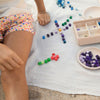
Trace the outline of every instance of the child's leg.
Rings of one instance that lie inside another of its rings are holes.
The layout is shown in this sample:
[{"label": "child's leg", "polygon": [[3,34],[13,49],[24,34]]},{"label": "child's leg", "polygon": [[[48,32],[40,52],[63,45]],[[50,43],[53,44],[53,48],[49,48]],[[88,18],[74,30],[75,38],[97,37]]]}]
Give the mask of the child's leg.
[{"label": "child's leg", "polygon": [[26,81],[25,72],[25,66],[28,56],[29,55],[32,43],[33,35],[32,36],[31,32],[23,31],[15,31],[17,32],[13,32],[7,35],[4,40],[4,44],[8,46],[10,48],[15,52],[16,52],[19,57],[21,57],[21,58],[25,63],[24,65],[17,69],[17,68],[11,71],[6,70],[5,72],[2,72],[1,79],[3,87],[5,94],[6,100],[28,100],[28,89]]}]

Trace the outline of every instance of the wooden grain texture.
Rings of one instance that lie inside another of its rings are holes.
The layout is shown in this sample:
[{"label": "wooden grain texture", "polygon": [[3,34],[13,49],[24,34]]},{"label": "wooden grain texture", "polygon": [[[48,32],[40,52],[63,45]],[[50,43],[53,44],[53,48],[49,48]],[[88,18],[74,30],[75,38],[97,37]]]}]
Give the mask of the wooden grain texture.
[{"label": "wooden grain texture", "polygon": [[[30,99],[31,100],[100,100],[100,97],[91,96],[87,95],[72,95],[64,94],[59,92],[46,89],[44,89],[37,87],[29,86],[29,93],[30,97],[29,95]],[[0,100],[5,100],[4,97],[3,88],[2,90],[1,81],[0,84]]]}]

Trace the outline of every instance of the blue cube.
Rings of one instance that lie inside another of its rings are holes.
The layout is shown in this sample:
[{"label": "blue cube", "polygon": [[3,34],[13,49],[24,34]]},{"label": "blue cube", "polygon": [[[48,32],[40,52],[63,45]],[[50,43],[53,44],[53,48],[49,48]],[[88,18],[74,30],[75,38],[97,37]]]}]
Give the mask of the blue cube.
[{"label": "blue cube", "polygon": [[71,6],[71,10],[74,10],[73,6],[72,8]]},{"label": "blue cube", "polygon": [[98,23],[100,27],[100,22],[98,22]]},{"label": "blue cube", "polygon": [[42,36],[42,39],[45,39],[45,36]]},{"label": "blue cube", "polygon": [[58,21],[56,20],[53,22],[58,23]]},{"label": "blue cube", "polygon": [[67,0],[67,4],[70,4],[69,0],[68,2]]}]

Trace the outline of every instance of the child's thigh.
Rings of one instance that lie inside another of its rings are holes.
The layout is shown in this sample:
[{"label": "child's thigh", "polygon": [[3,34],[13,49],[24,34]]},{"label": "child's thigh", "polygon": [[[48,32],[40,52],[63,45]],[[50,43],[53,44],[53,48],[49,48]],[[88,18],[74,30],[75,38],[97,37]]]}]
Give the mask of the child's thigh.
[{"label": "child's thigh", "polygon": [[22,58],[21,59],[25,62],[27,61],[28,56],[30,52],[31,47],[33,38],[33,34],[31,32],[25,31],[14,31],[16,32],[12,32],[7,35],[4,39],[4,44],[6,45],[16,53],[17,53],[18,56]]},{"label": "child's thigh", "polygon": [[[33,35],[31,32],[23,31],[18,31],[10,33],[4,38],[4,44],[6,45],[16,53],[22,60],[26,63],[28,56],[29,55],[32,43]],[[6,83],[10,85],[14,83],[13,82],[25,81],[25,64],[20,67],[22,68],[17,68],[11,71],[5,70],[7,71],[2,72],[1,79],[2,77],[2,82],[3,84]]]}]

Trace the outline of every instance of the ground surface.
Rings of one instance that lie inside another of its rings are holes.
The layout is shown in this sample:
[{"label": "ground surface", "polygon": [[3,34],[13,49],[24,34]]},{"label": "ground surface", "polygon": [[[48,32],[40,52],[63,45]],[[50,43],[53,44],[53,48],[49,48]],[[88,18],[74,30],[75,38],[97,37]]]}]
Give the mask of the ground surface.
[{"label": "ground surface", "polygon": [[[100,100],[100,97],[91,96],[85,95],[72,95],[64,94],[59,92],[53,91],[46,89],[42,89],[38,87],[29,86],[29,88],[30,100]],[[1,82],[0,83],[0,100],[4,100],[4,94],[2,89]]]}]

